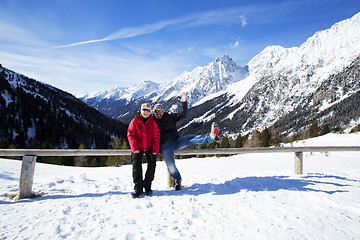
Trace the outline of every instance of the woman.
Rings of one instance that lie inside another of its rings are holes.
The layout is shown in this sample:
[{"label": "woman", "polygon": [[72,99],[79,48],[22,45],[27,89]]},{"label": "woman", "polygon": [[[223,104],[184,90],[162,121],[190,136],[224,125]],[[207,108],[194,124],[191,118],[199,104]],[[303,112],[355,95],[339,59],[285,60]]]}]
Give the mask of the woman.
[{"label": "woman", "polygon": [[[151,115],[151,105],[148,103],[142,103],[140,112],[130,123],[127,134],[132,153],[131,158],[133,168],[133,172],[134,192],[132,193],[132,197],[135,198],[139,197],[143,192],[144,187],[147,195],[152,195],[151,185],[154,178],[156,163],[156,156],[159,152],[160,140],[160,132],[157,125],[155,121]],[[144,153],[147,159],[147,171],[143,180],[142,165],[142,157]]]}]

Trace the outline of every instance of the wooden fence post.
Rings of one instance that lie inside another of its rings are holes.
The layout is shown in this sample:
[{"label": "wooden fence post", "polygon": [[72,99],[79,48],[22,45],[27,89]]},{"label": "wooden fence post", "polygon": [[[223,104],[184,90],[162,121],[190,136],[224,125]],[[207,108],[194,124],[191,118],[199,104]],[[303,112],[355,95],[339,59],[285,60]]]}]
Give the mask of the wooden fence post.
[{"label": "wooden fence post", "polygon": [[172,176],[172,175],[168,169],[167,170],[167,181],[168,187],[174,187],[175,185],[175,181],[173,177]]},{"label": "wooden fence post", "polygon": [[32,188],[34,176],[35,166],[37,156],[23,156],[21,172],[20,179],[18,197],[17,195],[17,200],[28,198],[32,196]]},{"label": "wooden fence post", "polygon": [[303,174],[303,152],[295,152],[295,173],[298,174]]}]

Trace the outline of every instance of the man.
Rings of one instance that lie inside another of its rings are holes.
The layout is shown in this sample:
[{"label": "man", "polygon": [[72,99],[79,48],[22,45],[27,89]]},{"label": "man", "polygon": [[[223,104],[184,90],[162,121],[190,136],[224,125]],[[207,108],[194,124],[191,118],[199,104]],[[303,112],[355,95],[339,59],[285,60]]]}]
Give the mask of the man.
[{"label": "man", "polygon": [[220,130],[216,123],[212,123],[211,132],[207,134],[203,135],[187,135],[180,137],[177,129],[176,124],[179,120],[186,117],[188,108],[187,103],[186,94],[182,92],[182,96],[178,99],[182,104],[182,108],[181,112],[177,113],[168,113],[164,111],[163,105],[159,103],[155,105],[153,110],[154,118],[159,128],[160,132],[160,151],[167,165],[168,169],[172,175],[175,180],[175,190],[181,190],[181,183],[182,179],[180,173],[175,164],[174,152],[181,149],[193,144],[207,144],[219,139]]}]

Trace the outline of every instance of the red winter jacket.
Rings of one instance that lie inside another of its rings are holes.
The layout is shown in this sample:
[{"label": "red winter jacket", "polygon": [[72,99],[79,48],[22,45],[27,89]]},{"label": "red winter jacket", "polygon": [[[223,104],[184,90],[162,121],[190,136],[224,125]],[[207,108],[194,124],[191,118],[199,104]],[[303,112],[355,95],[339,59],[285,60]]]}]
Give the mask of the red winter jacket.
[{"label": "red winter jacket", "polygon": [[147,151],[152,147],[152,153],[159,153],[160,141],[160,132],[157,125],[151,114],[148,118],[146,122],[144,122],[141,120],[139,115],[136,115],[134,119],[130,123],[127,134],[129,142],[132,152],[139,150]]}]

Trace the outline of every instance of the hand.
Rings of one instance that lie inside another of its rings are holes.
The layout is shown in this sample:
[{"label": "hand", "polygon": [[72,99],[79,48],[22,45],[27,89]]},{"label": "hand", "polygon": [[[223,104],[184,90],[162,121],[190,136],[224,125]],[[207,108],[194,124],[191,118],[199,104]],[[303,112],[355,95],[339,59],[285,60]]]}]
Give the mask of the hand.
[{"label": "hand", "polygon": [[137,150],[132,153],[140,153],[140,150]]},{"label": "hand", "polygon": [[181,102],[186,102],[187,101],[186,96],[186,95],[183,91],[180,99],[179,97],[178,100]]},{"label": "hand", "polygon": [[163,160],[161,159],[162,155],[161,153],[160,153],[159,152],[156,156],[156,160],[159,161]]}]

